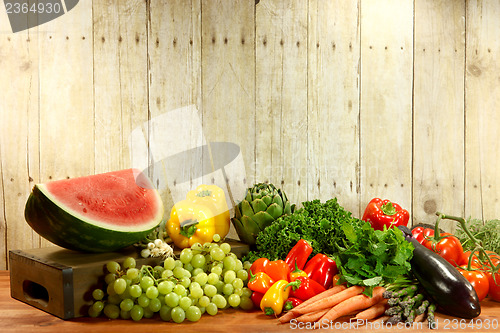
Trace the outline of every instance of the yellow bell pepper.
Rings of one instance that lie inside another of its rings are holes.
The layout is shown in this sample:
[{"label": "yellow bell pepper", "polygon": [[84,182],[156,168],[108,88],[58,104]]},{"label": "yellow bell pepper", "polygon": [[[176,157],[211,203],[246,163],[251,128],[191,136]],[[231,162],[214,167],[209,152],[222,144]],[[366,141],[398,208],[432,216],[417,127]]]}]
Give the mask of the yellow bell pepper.
[{"label": "yellow bell pepper", "polygon": [[290,289],[292,287],[288,286],[289,282],[286,280],[278,280],[267,290],[262,299],[260,305],[261,310],[267,315],[280,315],[283,309],[284,304],[289,295]]},{"label": "yellow bell pepper", "polygon": [[230,227],[230,215],[224,192],[221,188],[215,185],[199,185],[196,189],[188,192],[186,198],[188,200],[196,204],[199,204],[208,207],[213,212],[215,220],[215,233],[219,235],[223,239],[228,234]]},{"label": "yellow bell pepper", "polygon": [[215,216],[209,207],[191,202],[190,200],[182,200],[174,205],[171,211],[170,217],[167,223],[167,233],[177,247],[182,248],[190,247],[195,243],[199,243],[212,242],[213,236],[216,232]]}]

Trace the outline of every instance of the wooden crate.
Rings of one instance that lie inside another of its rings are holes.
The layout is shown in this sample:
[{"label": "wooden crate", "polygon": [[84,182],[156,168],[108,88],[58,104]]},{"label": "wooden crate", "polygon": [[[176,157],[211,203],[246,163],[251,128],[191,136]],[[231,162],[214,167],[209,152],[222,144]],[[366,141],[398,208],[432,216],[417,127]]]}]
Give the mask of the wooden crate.
[{"label": "wooden crate", "polygon": [[[102,281],[105,274],[105,266],[107,262],[114,260],[121,262],[128,256],[136,258],[138,266],[145,264],[154,265],[160,263],[161,259],[151,258],[141,258],[135,248],[130,247],[117,252],[100,253],[96,254],[75,252],[56,246],[26,250],[14,250],[9,252],[10,268],[10,278],[11,296],[16,299],[63,319],[70,319],[87,315],[88,306],[92,303],[91,291],[102,285]],[[237,241],[229,240],[228,242],[232,247],[232,251],[240,257],[248,251],[248,246]]]}]

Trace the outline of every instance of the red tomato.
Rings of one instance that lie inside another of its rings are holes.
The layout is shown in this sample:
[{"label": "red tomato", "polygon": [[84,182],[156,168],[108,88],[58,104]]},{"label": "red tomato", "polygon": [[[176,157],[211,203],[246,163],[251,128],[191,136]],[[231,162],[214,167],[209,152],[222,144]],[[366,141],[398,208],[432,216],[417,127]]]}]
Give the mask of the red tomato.
[{"label": "red tomato", "polygon": [[488,294],[489,298],[490,298],[496,301],[500,302],[500,274],[499,272],[495,273],[495,281],[491,272],[490,272],[485,273],[487,274],[489,282],[489,290]]},{"label": "red tomato", "polygon": [[[485,257],[481,262],[479,254],[476,251],[472,259],[472,263],[477,265],[481,267],[485,265],[489,267],[490,265],[489,261]],[[495,267],[500,261],[500,255],[496,254],[495,252],[486,250],[486,254],[487,254]],[[463,253],[462,258],[460,265],[464,266],[468,264],[471,253],[471,251],[467,251]]]},{"label": "red tomato", "polygon": [[463,267],[458,267],[459,272],[469,281],[474,288],[477,294],[479,301],[481,301],[488,295],[489,289],[489,282],[488,275],[484,272],[480,270],[468,270],[462,266]]},{"label": "red tomato", "polygon": [[422,244],[429,249],[433,251],[438,254],[454,266],[459,266],[462,261],[463,252],[463,248],[458,238],[449,233],[442,233],[441,235],[442,239],[437,242],[433,239],[424,240]]},{"label": "red tomato", "polygon": [[417,228],[412,229],[412,235],[418,242],[422,244],[425,239],[425,238],[434,236],[434,230],[430,228],[419,227],[415,227]]}]

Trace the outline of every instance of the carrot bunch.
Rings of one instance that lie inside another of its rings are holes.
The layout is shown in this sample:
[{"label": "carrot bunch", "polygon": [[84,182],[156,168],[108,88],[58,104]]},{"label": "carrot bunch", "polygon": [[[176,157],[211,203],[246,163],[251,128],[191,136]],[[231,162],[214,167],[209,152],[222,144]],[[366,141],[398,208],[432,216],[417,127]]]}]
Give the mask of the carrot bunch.
[{"label": "carrot bunch", "polygon": [[364,287],[358,286],[347,287],[344,285],[336,285],[300,304],[283,315],[278,319],[280,323],[286,323],[293,319],[299,322],[313,322],[334,321],[343,316],[350,315],[355,315],[355,319],[371,320],[383,315],[386,309],[387,300],[383,298],[383,293],[387,290],[383,287],[375,287],[371,297],[364,295]]}]

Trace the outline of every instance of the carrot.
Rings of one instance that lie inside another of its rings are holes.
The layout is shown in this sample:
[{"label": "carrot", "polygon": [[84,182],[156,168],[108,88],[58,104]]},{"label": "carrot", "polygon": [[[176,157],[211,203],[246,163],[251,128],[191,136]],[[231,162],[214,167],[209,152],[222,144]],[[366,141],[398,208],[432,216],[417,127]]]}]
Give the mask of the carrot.
[{"label": "carrot", "polygon": [[[347,288],[343,283],[342,285],[338,285],[334,286],[333,287],[328,289],[323,292],[316,295],[300,304],[292,310],[295,310],[303,308],[321,299],[331,296],[340,292],[346,289]],[[288,322],[292,319],[300,315],[301,314],[296,314],[292,311],[288,311],[278,319],[280,323],[284,323]]]},{"label": "carrot", "polygon": [[300,308],[295,308],[290,311],[297,315],[310,313],[329,308],[333,307],[338,304],[354,296],[361,294],[364,290],[364,288],[360,286],[352,286],[342,291],[330,296],[318,300],[307,306]]},{"label": "carrot", "polygon": [[382,299],[381,301],[362,311],[357,313],[354,319],[369,320],[377,318],[385,313],[387,303],[388,299]]},{"label": "carrot", "polygon": [[328,307],[327,309],[325,309],[309,313],[303,314],[299,316],[296,318],[297,322],[314,322],[316,321],[323,316],[329,311]]},{"label": "carrot", "polygon": [[371,298],[363,294],[359,295],[359,294],[349,298],[339,303],[331,308],[325,315],[320,318],[321,321],[325,320],[329,321],[333,321],[337,319],[342,316],[346,315],[354,311],[366,309],[380,302],[383,298],[384,287],[375,287]]}]

